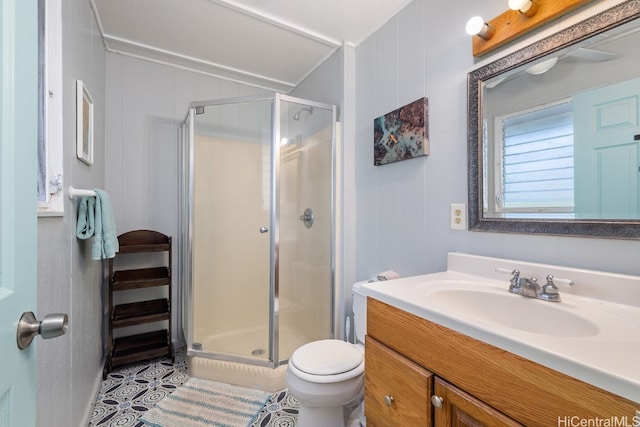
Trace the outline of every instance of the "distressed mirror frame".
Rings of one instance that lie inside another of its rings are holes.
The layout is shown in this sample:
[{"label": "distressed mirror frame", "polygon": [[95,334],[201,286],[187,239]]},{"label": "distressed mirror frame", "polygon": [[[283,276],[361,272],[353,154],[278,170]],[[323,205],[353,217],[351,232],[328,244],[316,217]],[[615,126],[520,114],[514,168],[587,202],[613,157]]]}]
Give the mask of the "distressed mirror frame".
[{"label": "distressed mirror frame", "polygon": [[473,231],[508,233],[534,234],[638,240],[640,236],[640,220],[623,220],[581,219],[577,220],[484,218],[482,197],[483,193],[482,134],[482,119],[481,115],[482,87],[483,82],[525,64],[616,27],[640,18],[640,0],[629,0],[593,16],[473,71],[468,74],[468,125],[467,138],[469,229]]}]

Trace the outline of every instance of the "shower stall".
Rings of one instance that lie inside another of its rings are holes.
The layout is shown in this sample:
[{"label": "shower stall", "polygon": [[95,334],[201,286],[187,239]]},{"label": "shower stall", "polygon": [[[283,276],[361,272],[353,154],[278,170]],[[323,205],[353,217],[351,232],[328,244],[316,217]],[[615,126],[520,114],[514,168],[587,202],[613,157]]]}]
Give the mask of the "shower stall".
[{"label": "shower stall", "polygon": [[257,373],[277,377],[274,389],[283,386],[285,365],[293,351],[303,343],[335,336],[336,320],[334,279],[336,106],[313,102],[280,94],[235,98],[191,103],[181,131],[180,170],[180,276],[182,287],[182,321],[190,371],[197,376],[243,385],[270,388],[269,384],[255,383]]}]

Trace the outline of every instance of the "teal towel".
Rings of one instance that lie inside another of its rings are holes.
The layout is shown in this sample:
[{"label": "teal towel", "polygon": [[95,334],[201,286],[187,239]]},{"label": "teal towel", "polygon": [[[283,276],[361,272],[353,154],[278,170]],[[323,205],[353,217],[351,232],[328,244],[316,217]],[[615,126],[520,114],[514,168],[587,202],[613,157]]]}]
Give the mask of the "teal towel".
[{"label": "teal towel", "polygon": [[78,214],[76,232],[77,238],[84,240],[90,238],[94,235],[95,227],[95,197],[91,196],[85,196],[81,198],[78,209]]},{"label": "teal towel", "polygon": [[117,237],[115,218],[109,196],[104,190],[94,189],[96,193],[95,202],[95,228],[94,239],[92,247],[92,259],[97,260],[102,259],[113,258],[119,250],[119,245]]},{"label": "teal towel", "polygon": [[76,231],[77,238],[84,240],[94,236],[91,252],[91,258],[95,260],[113,258],[119,250],[119,246],[116,229],[115,218],[109,196],[104,190],[94,189],[96,196],[86,196],[81,198],[78,210],[78,217]]}]

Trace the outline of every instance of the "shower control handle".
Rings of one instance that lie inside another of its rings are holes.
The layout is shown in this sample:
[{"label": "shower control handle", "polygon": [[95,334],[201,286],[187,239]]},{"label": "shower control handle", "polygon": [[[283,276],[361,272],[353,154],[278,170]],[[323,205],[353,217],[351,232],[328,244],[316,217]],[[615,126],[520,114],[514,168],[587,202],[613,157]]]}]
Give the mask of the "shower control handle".
[{"label": "shower control handle", "polygon": [[260,227],[259,232],[263,234],[268,232],[268,228],[266,227]]},{"label": "shower control handle", "polygon": [[299,218],[304,224],[306,228],[311,228],[313,224],[314,220],[314,214],[312,209],[310,208],[306,208],[302,215]]}]

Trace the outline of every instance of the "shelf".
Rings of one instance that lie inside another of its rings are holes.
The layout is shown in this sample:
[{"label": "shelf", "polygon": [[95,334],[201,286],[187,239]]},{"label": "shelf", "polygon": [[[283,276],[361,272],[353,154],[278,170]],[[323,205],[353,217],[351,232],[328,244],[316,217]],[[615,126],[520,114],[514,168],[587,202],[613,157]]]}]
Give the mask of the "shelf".
[{"label": "shelf", "polygon": [[137,245],[124,246],[120,246],[119,253],[133,253],[154,252],[160,252],[169,250],[169,244],[135,244]]},{"label": "shelf", "polygon": [[113,367],[133,362],[172,354],[171,344],[168,341],[168,333],[166,329],[152,332],[114,339],[113,348],[111,355],[111,366]]},{"label": "shelf", "polygon": [[170,270],[166,267],[155,267],[153,268],[149,268],[130,270],[126,270],[114,272],[113,277],[113,291],[117,291],[158,286],[162,286],[170,284]]},{"label": "shelf", "polygon": [[119,253],[133,253],[152,252],[169,251],[171,246],[171,239],[167,236],[159,232],[148,230],[137,230],[122,234],[118,237],[120,250]]},{"label": "shelf", "polygon": [[169,301],[166,299],[157,299],[155,300],[143,301],[139,302],[123,304],[115,306],[113,310],[112,323],[112,328],[119,328],[147,323],[158,321],[169,320]]},{"label": "shelf", "polygon": [[[171,237],[152,230],[135,230],[118,235],[119,249],[118,258],[125,254],[166,252],[166,256],[148,256],[147,267],[142,268],[114,271],[114,258],[109,259],[109,287],[108,304],[109,320],[107,342],[107,356],[103,373],[103,380],[114,367],[140,361],[166,356],[173,358],[171,322],[172,268],[172,256]],[[156,287],[167,286],[167,297],[159,299],[142,300],[147,292],[139,293],[133,302],[114,305],[114,292]],[[166,329],[134,335],[125,336],[114,339],[114,330],[127,327],[152,323],[153,322],[167,322]],[[158,264],[160,257],[164,260],[163,264]],[[150,265],[160,265],[156,268]]]}]

